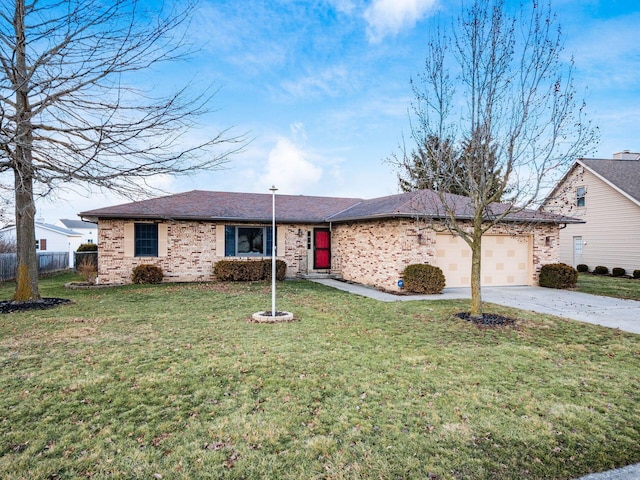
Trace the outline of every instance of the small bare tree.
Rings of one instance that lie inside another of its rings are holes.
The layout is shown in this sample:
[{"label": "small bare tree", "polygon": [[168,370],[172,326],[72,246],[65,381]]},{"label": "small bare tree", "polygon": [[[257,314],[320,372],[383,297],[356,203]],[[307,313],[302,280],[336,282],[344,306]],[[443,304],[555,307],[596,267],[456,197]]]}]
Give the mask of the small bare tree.
[{"label": "small bare tree", "polygon": [[[525,208],[533,208],[574,159],[585,154],[597,142],[597,131],[585,117],[584,102],[576,99],[572,63],[563,62],[561,32],[551,8],[534,1],[514,14],[508,13],[503,0],[475,0],[470,6],[463,6],[461,14],[450,26],[439,25],[430,37],[424,70],[412,84],[415,100],[412,104],[412,137],[420,150],[427,148],[431,175],[439,180],[433,187],[438,193],[446,228],[462,237],[470,247],[472,254],[471,290],[472,294],[471,317],[482,317],[481,281],[481,247],[483,235],[492,227]],[[460,220],[460,198],[448,194],[454,192],[468,197],[465,207],[470,214],[465,220]],[[448,148],[438,148],[446,138]],[[406,160],[411,155],[403,151]]]},{"label": "small bare tree", "polygon": [[156,68],[183,57],[190,51],[183,37],[196,4],[191,1],[175,2],[175,9],[143,10],[150,3],[133,0],[6,0],[0,6],[0,172],[13,173],[18,263],[14,301],[36,301],[40,299],[34,239],[35,194],[44,195],[70,185],[92,185],[132,195],[148,190],[147,179],[160,174],[185,174],[219,167],[243,142],[242,138],[230,137],[225,130],[201,141],[189,142],[186,134],[208,110],[214,91],[196,91],[189,85],[166,94],[162,83],[147,88],[145,84],[161,74]]}]

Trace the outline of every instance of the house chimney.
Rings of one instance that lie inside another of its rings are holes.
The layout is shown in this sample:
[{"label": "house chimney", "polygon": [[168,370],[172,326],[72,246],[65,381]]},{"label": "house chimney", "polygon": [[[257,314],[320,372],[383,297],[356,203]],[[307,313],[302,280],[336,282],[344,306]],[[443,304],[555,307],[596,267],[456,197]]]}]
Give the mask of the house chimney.
[{"label": "house chimney", "polygon": [[628,150],[623,150],[622,152],[614,153],[613,155],[613,159],[616,160],[640,160],[640,153],[635,153],[631,152]]}]

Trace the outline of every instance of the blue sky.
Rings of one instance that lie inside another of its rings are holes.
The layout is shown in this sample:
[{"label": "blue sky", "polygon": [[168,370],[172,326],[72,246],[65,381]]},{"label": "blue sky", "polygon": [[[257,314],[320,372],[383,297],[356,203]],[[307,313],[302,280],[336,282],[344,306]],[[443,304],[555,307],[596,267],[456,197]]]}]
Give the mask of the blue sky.
[{"label": "blue sky", "polygon": [[[243,152],[232,157],[224,170],[183,178],[159,178],[155,184],[170,192],[198,189],[268,193],[268,188],[274,183],[279,193],[367,198],[398,193],[396,173],[383,160],[396,150],[403,134],[408,134],[408,109],[411,99],[410,78],[420,73],[426,54],[426,43],[436,15],[446,22],[460,11],[459,0],[327,0],[323,1],[247,0],[203,0],[190,28],[191,42],[199,49],[189,60],[172,66],[154,80],[170,86],[194,82],[195,87],[213,85],[220,87],[213,104],[216,110],[203,119],[202,130],[191,133],[195,137],[232,126],[235,134],[247,133],[252,141]],[[567,58],[574,56],[577,87],[586,93],[587,111],[600,128],[601,140],[593,156],[607,158],[620,150],[640,151],[640,43],[637,32],[640,19],[638,0],[556,0],[552,2],[562,28]],[[87,199],[69,192],[52,201],[38,201],[39,214],[51,223],[59,218],[75,218],[76,212],[127,201],[98,193]]]}]

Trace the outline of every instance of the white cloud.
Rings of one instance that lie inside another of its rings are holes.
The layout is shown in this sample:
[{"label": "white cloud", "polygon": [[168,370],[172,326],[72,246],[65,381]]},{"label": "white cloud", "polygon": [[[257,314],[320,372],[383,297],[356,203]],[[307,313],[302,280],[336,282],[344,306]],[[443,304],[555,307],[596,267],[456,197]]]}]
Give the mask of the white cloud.
[{"label": "white cloud", "polygon": [[279,192],[284,194],[303,193],[311,186],[319,181],[322,176],[322,169],[313,164],[309,159],[309,155],[289,140],[285,138],[279,138],[274,147],[269,154],[267,169],[263,182],[266,186],[274,185],[278,188]]},{"label": "white cloud", "polygon": [[386,36],[398,34],[401,30],[411,28],[430,11],[435,9],[439,0],[373,0],[372,4],[364,11],[364,18],[368,24],[367,31],[370,42],[374,43],[378,42]]},{"label": "white cloud", "polygon": [[315,97],[333,97],[352,90],[354,82],[354,74],[343,66],[333,66],[329,68],[307,72],[305,76],[299,78],[294,80],[286,80],[281,83],[283,90],[291,97],[298,99],[309,99]]},{"label": "white cloud", "polygon": [[337,11],[342,13],[349,14],[355,10],[356,6],[353,1],[349,0],[329,0],[328,3],[334,7]]}]

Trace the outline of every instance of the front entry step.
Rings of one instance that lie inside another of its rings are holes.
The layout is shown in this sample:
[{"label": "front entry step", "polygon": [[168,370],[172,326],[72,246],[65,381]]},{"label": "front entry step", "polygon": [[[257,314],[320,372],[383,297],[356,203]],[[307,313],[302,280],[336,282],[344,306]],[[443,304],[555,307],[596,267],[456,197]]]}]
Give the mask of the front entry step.
[{"label": "front entry step", "polygon": [[306,279],[342,279],[341,275],[337,274],[326,273],[316,272],[312,272],[308,273],[301,273],[297,274],[298,279],[299,278]]}]

